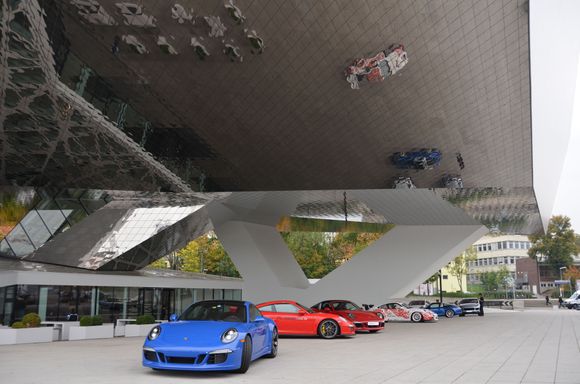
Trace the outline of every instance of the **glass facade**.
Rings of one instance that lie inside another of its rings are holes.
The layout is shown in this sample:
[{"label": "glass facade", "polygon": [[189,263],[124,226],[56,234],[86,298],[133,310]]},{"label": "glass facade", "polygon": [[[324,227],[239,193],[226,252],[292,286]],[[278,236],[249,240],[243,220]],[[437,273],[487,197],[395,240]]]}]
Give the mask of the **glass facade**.
[{"label": "glass facade", "polygon": [[28,255],[38,249],[58,234],[67,230],[73,225],[105,205],[107,201],[105,192],[101,191],[79,190],[66,189],[56,193],[45,190],[38,190],[35,194],[35,200],[40,200],[32,207],[26,208],[26,214],[0,242],[0,256],[9,257],[22,257]]},{"label": "glass facade", "polygon": [[238,289],[163,288],[117,287],[61,286],[15,285],[0,288],[0,325],[10,325],[15,321],[21,320],[26,313],[34,312],[39,314],[42,320],[51,321],[66,321],[69,314],[76,314],[80,317],[86,315],[101,315],[104,322],[114,322],[120,318],[134,318],[139,315],[150,314],[159,320],[167,320],[170,314],[183,312],[189,305],[198,301],[225,298],[237,300],[242,300],[242,291]]}]

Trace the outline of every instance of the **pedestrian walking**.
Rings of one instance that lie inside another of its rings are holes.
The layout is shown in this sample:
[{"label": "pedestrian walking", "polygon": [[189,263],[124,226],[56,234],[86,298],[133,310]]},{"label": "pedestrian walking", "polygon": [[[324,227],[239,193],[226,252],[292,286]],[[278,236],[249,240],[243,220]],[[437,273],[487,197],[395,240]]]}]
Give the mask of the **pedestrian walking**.
[{"label": "pedestrian walking", "polygon": [[559,308],[562,308],[563,306],[563,299],[561,295],[560,295],[558,299],[559,304]]},{"label": "pedestrian walking", "polygon": [[479,312],[478,316],[484,316],[484,309],[485,301],[483,296],[480,292],[479,297]]},{"label": "pedestrian walking", "polygon": [[549,295],[546,295],[545,298],[546,306],[549,306],[550,304],[550,300]]}]

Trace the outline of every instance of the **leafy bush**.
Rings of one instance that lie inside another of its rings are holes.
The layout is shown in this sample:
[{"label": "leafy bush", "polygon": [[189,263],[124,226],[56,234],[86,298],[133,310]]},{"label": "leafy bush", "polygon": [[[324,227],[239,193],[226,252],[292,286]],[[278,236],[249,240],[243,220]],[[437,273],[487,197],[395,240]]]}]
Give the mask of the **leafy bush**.
[{"label": "leafy bush", "polygon": [[80,320],[80,326],[91,326],[93,325],[92,321],[92,317],[90,316],[82,316]]},{"label": "leafy bush", "polygon": [[103,324],[102,318],[99,316],[82,316],[80,320],[80,326],[98,326]]},{"label": "leafy bush", "polygon": [[26,328],[32,328],[39,327],[41,322],[41,319],[39,315],[35,313],[29,313],[23,316],[22,322]]},{"label": "leafy bush", "polygon": [[155,323],[155,319],[152,315],[146,314],[148,315],[142,315],[137,317],[136,320],[135,324],[139,325],[146,324],[153,324]]},{"label": "leafy bush", "polygon": [[17,321],[13,323],[11,327],[14,329],[19,329],[26,328],[26,326],[23,322],[19,321]]}]

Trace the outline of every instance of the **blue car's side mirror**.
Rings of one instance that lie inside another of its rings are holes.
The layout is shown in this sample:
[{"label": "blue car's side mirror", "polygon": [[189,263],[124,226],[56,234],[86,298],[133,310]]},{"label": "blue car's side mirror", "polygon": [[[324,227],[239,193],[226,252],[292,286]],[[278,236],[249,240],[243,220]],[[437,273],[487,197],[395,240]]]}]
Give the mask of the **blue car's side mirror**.
[{"label": "blue car's side mirror", "polygon": [[176,314],[172,314],[169,316],[169,320],[170,322],[174,322],[178,320],[178,316]]}]

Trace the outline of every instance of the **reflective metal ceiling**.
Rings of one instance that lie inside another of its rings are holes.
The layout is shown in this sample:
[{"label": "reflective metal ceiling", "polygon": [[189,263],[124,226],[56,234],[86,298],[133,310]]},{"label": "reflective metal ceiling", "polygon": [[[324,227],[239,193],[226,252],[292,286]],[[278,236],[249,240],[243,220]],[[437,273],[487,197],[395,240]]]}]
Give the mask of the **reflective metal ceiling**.
[{"label": "reflective metal ceiling", "polygon": [[[466,187],[530,187],[532,183],[528,27],[527,0],[465,1],[393,0],[379,1],[317,1],[259,0],[235,3],[245,20],[238,25],[221,1],[182,1],[178,3],[147,0],[134,3],[106,0],[64,1],[42,1],[48,16],[48,31],[61,81],[77,91],[86,88],[84,95],[126,135],[142,145],[192,189],[199,189],[200,177],[208,190],[291,190],[389,187],[394,177],[409,175],[419,188],[439,187],[444,174],[461,174]],[[41,162],[43,177],[25,177],[28,169],[19,169],[9,176],[18,183],[59,183],[53,173],[60,172],[68,187],[109,187],[114,188],[183,190],[182,186],[127,171],[140,169],[119,147],[90,146],[86,140],[78,152],[59,146],[57,152],[65,151],[70,161]],[[352,90],[342,72],[355,58],[371,56],[393,43],[404,43],[410,62],[394,76],[379,83],[363,83],[360,90]],[[391,153],[435,146],[443,152],[443,162],[433,170],[413,171],[398,170],[388,161]],[[90,164],[90,180],[74,168],[75,159]],[[11,144],[25,153],[35,144],[46,153],[46,145],[23,142]],[[263,52],[256,48],[248,34],[264,40]],[[243,61],[229,55],[226,45],[235,46]],[[139,115],[139,123],[128,123],[132,114]],[[456,156],[460,152],[465,167],[461,170]],[[70,65],[74,58],[87,67]],[[210,54],[201,61],[201,50]],[[121,181],[113,176],[123,172]]]}]

